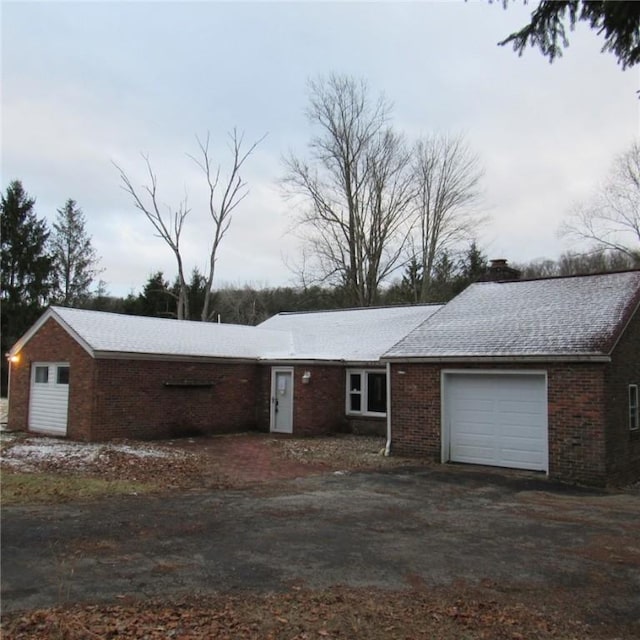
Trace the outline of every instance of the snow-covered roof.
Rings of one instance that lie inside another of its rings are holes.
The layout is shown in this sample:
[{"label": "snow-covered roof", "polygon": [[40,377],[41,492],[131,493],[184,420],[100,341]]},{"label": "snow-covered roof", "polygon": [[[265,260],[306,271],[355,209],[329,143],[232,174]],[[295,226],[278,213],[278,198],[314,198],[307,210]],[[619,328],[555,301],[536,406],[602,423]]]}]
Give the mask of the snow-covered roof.
[{"label": "snow-covered roof", "polygon": [[[291,351],[291,337],[286,332],[259,330],[254,327],[239,325],[207,323],[128,315],[60,307],[51,307],[34,327],[36,331],[50,316],[56,319],[93,355],[116,353],[213,358],[238,358],[256,359],[269,350],[277,350],[286,353]],[[24,343],[31,336],[28,332],[19,343]]]},{"label": "snow-covered roof", "polygon": [[241,325],[209,323],[127,315],[52,306],[13,347],[11,353],[17,353],[49,318],[56,319],[93,357],[120,354],[148,356],[252,359],[257,360],[313,360],[359,362],[377,361],[383,353],[441,306],[435,305],[356,309],[320,312],[296,313],[280,313],[257,327]]},{"label": "snow-covered roof", "polygon": [[[296,313],[280,313],[260,324],[257,328],[290,332],[292,336],[295,359],[311,359],[357,361],[362,362],[377,361],[383,353],[409,332],[441,308],[441,305],[416,305],[412,306],[380,307]],[[264,354],[275,360],[279,357],[276,352]]]},{"label": "snow-covered roof", "polygon": [[514,357],[577,357],[604,356],[610,353],[626,323],[640,302],[640,270],[616,273],[522,281],[475,283],[401,340],[384,354],[384,359],[448,359]]}]

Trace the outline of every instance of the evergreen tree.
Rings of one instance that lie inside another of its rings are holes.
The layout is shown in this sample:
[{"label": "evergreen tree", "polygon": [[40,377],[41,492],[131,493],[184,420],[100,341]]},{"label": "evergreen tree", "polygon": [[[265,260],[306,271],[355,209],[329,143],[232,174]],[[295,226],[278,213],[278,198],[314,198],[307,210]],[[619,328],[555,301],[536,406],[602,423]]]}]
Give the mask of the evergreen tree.
[{"label": "evergreen tree", "polygon": [[[0,209],[1,231],[1,347],[3,355],[38,317],[49,302],[53,286],[53,257],[47,253],[47,243],[49,232],[45,219],[39,220],[34,211],[35,200],[25,192],[20,181],[11,182],[1,200]],[[2,394],[6,393],[8,369],[6,359],[2,356]]]},{"label": "evergreen tree", "polygon": [[165,280],[162,270],[150,275],[144,286],[142,292],[135,297],[131,293],[125,301],[124,309],[125,313],[147,316],[176,318],[176,307],[177,295],[170,289],[169,282]]},{"label": "evergreen tree", "polygon": [[488,265],[488,259],[478,247],[475,241],[472,241],[462,258],[459,260],[458,269],[458,276],[455,281],[452,294],[456,295],[481,277],[486,272]]},{"label": "evergreen tree", "polygon": [[99,270],[96,268],[98,260],[96,252],[91,243],[91,237],[87,235],[85,227],[85,216],[74,200],[68,199],[63,208],[57,210],[57,219],[53,226],[54,230],[51,241],[51,247],[55,260],[55,274],[57,285],[57,302],[64,306],[78,306],[84,303],[90,296],[90,287]]}]

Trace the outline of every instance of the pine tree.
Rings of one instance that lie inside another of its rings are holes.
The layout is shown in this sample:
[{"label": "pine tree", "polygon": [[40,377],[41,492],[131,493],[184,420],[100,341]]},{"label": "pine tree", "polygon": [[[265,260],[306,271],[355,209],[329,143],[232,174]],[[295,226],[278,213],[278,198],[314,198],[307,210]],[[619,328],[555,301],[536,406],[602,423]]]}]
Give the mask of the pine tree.
[{"label": "pine tree", "polygon": [[[49,302],[53,286],[53,257],[47,253],[47,243],[49,232],[45,219],[39,220],[34,211],[35,200],[25,192],[20,181],[11,182],[1,200],[0,209],[1,231],[1,349],[3,354],[13,345],[37,318]],[[7,376],[6,359],[2,357],[2,392],[6,392]]]},{"label": "pine tree", "polygon": [[51,246],[55,261],[55,273],[58,287],[57,298],[58,303],[64,306],[75,306],[83,303],[90,295],[90,287],[95,277],[100,272],[97,268],[98,257],[85,228],[85,216],[74,200],[68,199],[63,208],[57,210],[57,219],[53,226],[54,230],[51,242]]}]

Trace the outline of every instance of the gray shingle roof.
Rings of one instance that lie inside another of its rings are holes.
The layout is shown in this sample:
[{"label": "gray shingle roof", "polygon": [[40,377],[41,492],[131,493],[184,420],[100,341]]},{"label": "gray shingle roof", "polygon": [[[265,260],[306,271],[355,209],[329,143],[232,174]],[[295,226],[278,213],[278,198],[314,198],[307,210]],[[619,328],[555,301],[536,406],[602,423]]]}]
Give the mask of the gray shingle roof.
[{"label": "gray shingle roof", "polygon": [[359,362],[377,361],[383,353],[411,330],[441,307],[437,305],[357,309],[321,312],[279,314],[256,327],[240,325],[194,322],[110,313],[59,307],[51,307],[33,327],[13,346],[12,353],[16,353],[49,317],[60,321],[92,355],[122,354],[186,357],[251,359],[258,360],[313,360]]},{"label": "gray shingle roof", "polygon": [[[441,308],[441,305],[416,305],[410,306],[367,308],[298,313],[283,313],[275,315],[258,326],[258,328],[291,332],[295,357],[299,359],[318,359],[368,362],[378,360],[382,354],[410,331]],[[268,354],[275,359],[279,355],[273,352]]]},{"label": "gray shingle roof", "polygon": [[609,354],[626,321],[635,310],[640,299],[640,271],[538,280],[476,283],[472,285],[386,352],[384,359],[420,358],[428,359],[476,357],[521,357],[600,356]]},{"label": "gray shingle roof", "polygon": [[291,336],[284,332],[257,329],[249,326],[226,324],[219,324],[125,315],[68,308],[52,307],[51,312],[60,319],[94,352],[107,352],[159,355],[258,359],[267,350],[275,349],[286,353],[291,351]]}]

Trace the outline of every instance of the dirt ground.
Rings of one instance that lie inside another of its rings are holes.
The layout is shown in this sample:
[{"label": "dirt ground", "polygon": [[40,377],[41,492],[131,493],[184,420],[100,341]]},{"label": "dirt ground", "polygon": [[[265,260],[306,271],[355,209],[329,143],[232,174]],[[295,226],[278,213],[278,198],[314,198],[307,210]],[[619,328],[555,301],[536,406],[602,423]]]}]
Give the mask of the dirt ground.
[{"label": "dirt ground", "polygon": [[[378,455],[379,441],[357,440],[347,453],[349,439],[303,440],[237,435],[204,443],[186,441],[157,445],[177,453],[176,467],[166,466],[168,458],[112,453],[138,463],[124,465],[134,477],[144,473],[161,485],[163,464],[166,490],[146,495],[107,496],[99,500],[61,504],[3,506],[2,547],[3,637],[10,638],[358,638],[640,638],[640,498],[633,493],[593,491],[557,485],[537,475],[455,466],[407,467]],[[179,488],[175,477],[195,450],[197,461],[192,489]],[[111,459],[94,452],[95,466]],[[98,473],[88,462],[81,473]]]},{"label": "dirt ground", "polygon": [[[327,473],[347,473],[364,470],[387,469],[400,466],[422,464],[418,461],[381,455],[385,445],[385,438],[346,435],[314,438],[295,438],[256,433],[150,442],[77,443],[60,439],[3,433],[0,438],[0,459],[4,474],[54,474],[59,478],[80,478],[133,483],[146,492],[162,492],[177,490],[241,488],[263,483]],[[33,502],[27,494],[18,495],[18,503]],[[7,502],[14,501],[5,495]]]}]

